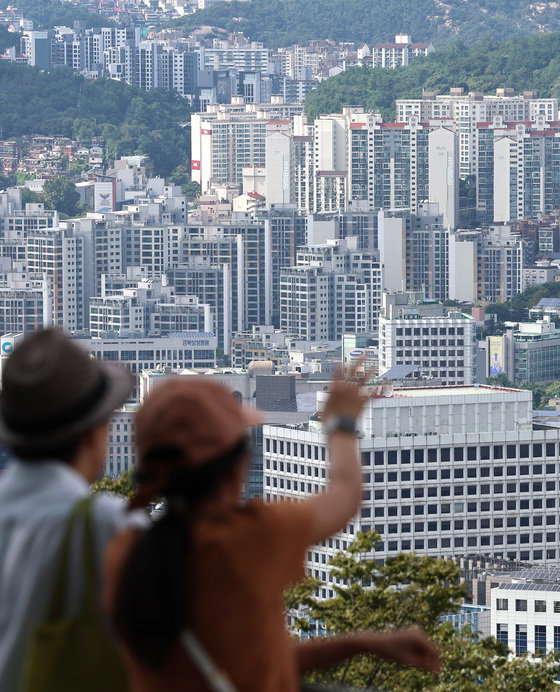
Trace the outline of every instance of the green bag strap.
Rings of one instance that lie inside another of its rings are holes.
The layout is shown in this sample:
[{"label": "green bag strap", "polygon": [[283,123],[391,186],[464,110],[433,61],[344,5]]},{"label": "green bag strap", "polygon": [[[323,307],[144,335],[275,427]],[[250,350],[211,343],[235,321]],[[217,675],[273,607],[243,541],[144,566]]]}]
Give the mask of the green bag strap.
[{"label": "green bag strap", "polygon": [[84,518],[85,526],[85,554],[82,562],[85,569],[84,576],[84,586],[81,598],[81,606],[84,606],[84,593],[86,585],[92,591],[95,587],[93,577],[94,562],[93,555],[93,537],[91,527],[91,513],[92,495],[79,500],[72,510],[68,519],[59,552],[57,567],[55,572],[54,583],[51,599],[47,612],[47,620],[54,620],[62,618],[64,610],[64,606],[68,592],[70,555],[75,528],[80,519]]},{"label": "green bag strap", "polygon": [[82,556],[82,590],[80,602],[80,612],[96,612],[98,608],[97,587],[97,572],[95,556],[95,545],[92,514],[93,514],[93,498],[91,495],[85,505],[84,530]]}]

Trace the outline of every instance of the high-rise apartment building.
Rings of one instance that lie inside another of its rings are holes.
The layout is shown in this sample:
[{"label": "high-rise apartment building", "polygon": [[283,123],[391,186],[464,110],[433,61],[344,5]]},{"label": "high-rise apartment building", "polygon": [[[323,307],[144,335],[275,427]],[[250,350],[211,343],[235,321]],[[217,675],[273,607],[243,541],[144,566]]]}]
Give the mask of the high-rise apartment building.
[{"label": "high-rise apartment building", "polygon": [[49,281],[52,299],[52,311],[51,324],[61,327],[69,332],[84,329],[87,324],[87,307],[85,297],[86,286],[84,246],[83,238],[69,231],[58,228],[28,235],[25,242],[26,252],[26,267],[30,275],[44,276]]},{"label": "high-rise apartment building", "polygon": [[449,256],[449,232],[445,226],[437,204],[424,204],[419,206],[419,214],[410,214],[408,210],[380,211],[378,217],[378,237],[380,260],[384,267],[384,289],[391,291],[422,291],[429,299],[442,301],[447,299],[449,290],[448,266]]},{"label": "high-rise apartment building", "polygon": [[321,245],[309,245],[298,249],[296,265],[280,272],[280,326],[284,331],[309,341],[332,340],[340,339],[344,333],[364,333],[376,330],[381,298],[381,268],[375,252],[358,250],[358,239],[354,237],[343,240],[333,240]]},{"label": "high-rise apartment building", "polygon": [[470,302],[482,301],[489,302],[504,302],[521,292],[525,248],[521,235],[512,232],[510,226],[496,226],[485,229],[458,231],[449,235],[449,299]]},{"label": "high-rise apartment building", "polygon": [[560,197],[560,126],[556,123],[545,122],[545,116],[539,114],[533,124],[506,122],[498,116],[491,123],[478,123],[477,128],[477,212],[482,221],[487,223],[536,218],[557,210]]},{"label": "high-rise apartment building", "polygon": [[394,42],[378,43],[374,44],[372,48],[372,67],[377,68],[392,68],[408,66],[412,58],[421,56],[424,57],[435,50],[433,44],[424,42],[420,43],[413,43],[410,35],[406,34],[396,34]]},{"label": "high-rise apartment building", "polygon": [[303,112],[303,106],[299,104],[285,104],[276,99],[270,104],[244,104],[243,99],[236,99],[232,106],[220,105],[209,105],[207,113],[196,113],[191,116],[191,179],[200,184],[203,193],[208,192],[211,181],[243,183],[243,168],[249,166],[265,166],[266,154],[266,125],[269,120],[285,120]]}]

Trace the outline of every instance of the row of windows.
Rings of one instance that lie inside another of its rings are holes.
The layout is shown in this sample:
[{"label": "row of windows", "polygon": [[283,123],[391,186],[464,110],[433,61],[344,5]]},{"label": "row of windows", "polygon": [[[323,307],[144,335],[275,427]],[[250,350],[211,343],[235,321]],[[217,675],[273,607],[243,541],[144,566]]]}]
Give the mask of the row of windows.
[{"label": "row of windows", "polygon": [[428,463],[457,461],[465,461],[488,460],[492,458],[496,460],[506,459],[523,459],[549,457],[556,457],[558,453],[558,447],[555,442],[548,443],[522,444],[517,445],[513,444],[503,445],[488,446],[490,445],[461,447],[427,448],[394,450],[367,452],[362,452],[362,462],[363,466],[369,466],[373,457],[374,465],[397,464],[400,459],[400,464],[409,464],[413,458],[415,463]]},{"label": "row of windows", "polygon": [[[539,498],[531,499],[510,500],[504,501],[500,500],[476,502],[464,502],[433,504],[415,504],[413,508],[409,504],[384,507],[374,507],[374,517],[396,516],[399,509],[401,516],[409,516],[414,513],[415,517],[426,514],[431,515],[455,513],[474,512],[485,512],[491,510],[501,512],[505,509],[509,511],[543,509],[543,500]],[[556,508],[556,497],[546,499],[546,508]],[[401,498],[410,498],[410,489],[402,489]],[[547,524],[555,524],[555,515],[548,515]],[[375,496],[379,493],[384,491],[376,491]],[[374,497],[378,499],[383,499],[383,497]]]},{"label": "row of windows", "polygon": [[[517,656],[528,651],[528,625],[524,624],[515,624],[515,652]],[[534,653],[547,651],[546,639],[547,639],[547,625],[534,625]],[[507,646],[509,642],[509,628],[507,623],[497,623],[496,628],[496,638],[501,642]],[[553,645],[555,654],[560,652],[560,626],[553,626]]]},{"label": "row of windows", "polygon": [[[374,465],[400,464],[419,463],[434,463],[439,462],[488,460],[515,459],[524,459],[548,457],[555,457],[559,454],[557,443],[549,442],[548,443],[495,445],[471,446],[463,447],[425,448],[379,451],[371,452],[367,451],[362,453],[362,466],[370,466],[373,458]],[[296,456],[306,459],[325,460],[325,448],[321,446],[267,438],[265,442],[265,451],[288,456]]]},{"label": "row of windows", "polygon": [[[373,475],[373,482],[377,484],[388,483],[431,480],[442,480],[472,478],[477,478],[477,474],[482,478],[489,478],[491,470],[493,478],[504,477],[504,469],[508,477],[529,475],[531,470],[534,476],[543,474],[543,464],[535,465],[508,466],[504,468],[503,466],[466,468],[456,467],[452,470],[448,468],[435,469],[408,471],[410,470],[384,472],[366,473],[369,478]],[[546,464],[544,469],[547,474],[556,474],[556,464]],[[533,481],[533,487],[537,484],[542,482]],[[547,490],[553,490],[555,487],[547,487]]]},{"label": "row of windows", "polygon": [[[545,600],[534,599],[533,604],[533,608],[534,612],[547,612],[547,604]],[[528,608],[528,603],[527,599],[515,599],[515,611],[520,612],[527,612]],[[496,610],[508,611],[509,607],[509,598],[498,598],[496,601]],[[554,601],[552,609],[553,613],[560,613],[560,601]]]},{"label": "row of windows", "polygon": [[[390,552],[424,551],[428,550],[464,549],[469,546],[468,542],[461,536],[453,537],[428,538],[379,541],[375,546],[375,551],[379,553]],[[531,559],[535,561],[544,560],[556,560],[557,552],[556,548],[550,548],[545,550],[539,549],[532,550],[509,551],[505,553],[497,552],[492,548],[492,554],[497,558],[505,557],[512,560],[530,561]],[[490,543],[481,541],[480,547],[483,549],[490,549]],[[359,529],[363,531],[370,527],[363,526]],[[473,543],[471,547],[477,547]]]}]

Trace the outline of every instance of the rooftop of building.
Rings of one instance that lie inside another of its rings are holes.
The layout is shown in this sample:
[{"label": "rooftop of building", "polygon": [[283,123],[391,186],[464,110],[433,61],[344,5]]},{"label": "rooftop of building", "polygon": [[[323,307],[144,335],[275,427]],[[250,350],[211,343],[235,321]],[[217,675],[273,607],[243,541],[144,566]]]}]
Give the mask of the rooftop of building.
[{"label": "rooftop of building", "polygon": [[505,393],[512,393],[522,391],[514,388],[498,387],[494,387],[486,385],[474,386],[441,386],[429,387],[407,388],[394,390],[391,398],[400,397],[417,397],[450,396],[486,396],[490,397]]},{"label": "rooftop of building", "polygon": [[527,583],[505,584],[492,588],[492,592],[503,591],[521,591],[530,592],[535,591],[546,592],[544,591],[553,592],[560,592],[560,584],[545,584],[529,582]]}]

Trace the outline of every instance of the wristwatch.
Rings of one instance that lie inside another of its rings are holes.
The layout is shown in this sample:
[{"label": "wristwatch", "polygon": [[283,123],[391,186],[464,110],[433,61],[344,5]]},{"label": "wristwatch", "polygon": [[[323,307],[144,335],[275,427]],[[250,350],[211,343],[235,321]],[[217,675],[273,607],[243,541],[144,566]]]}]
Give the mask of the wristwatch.
[{"label": "wristwatch", "polygon": [[324,431],[329,435],[336,432],[341,432],[355,435],[357,431],[357,423],[356,419],[349,416],[344,416],[333,416],[326,421],[324,425]]}]

